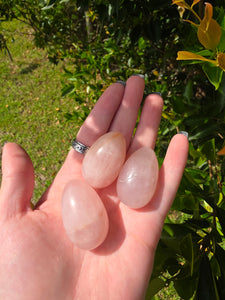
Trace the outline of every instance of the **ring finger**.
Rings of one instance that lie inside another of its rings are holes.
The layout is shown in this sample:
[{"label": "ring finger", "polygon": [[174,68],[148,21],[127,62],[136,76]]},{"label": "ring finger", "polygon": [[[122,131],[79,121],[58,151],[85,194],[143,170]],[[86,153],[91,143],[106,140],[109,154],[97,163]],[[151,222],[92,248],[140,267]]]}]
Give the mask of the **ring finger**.
[{"label": "ring finger", "polygon": [[128,148],[130,144],[133,133],[136,123],[139,109],[143,96],[145,84],[143,77],[139,75],[133,75],[127,80],[126,85],[124,96],[120,106],[114,118],[110,127],[110,131],[118,131],[122,133],[125,138],[127,147]]},{"label": "ring finger", "polygon": [[158,94],[157,93],[153,93],[153,94],[148,95],[145,100],[143,108],[141,114],[140,120],[129,150],[129,155],[141,147],[149,147],[153,149],[154,149],[157,136],[158,128],[160,123],[162,110],[163,108],[163,101],[162,97]]}]

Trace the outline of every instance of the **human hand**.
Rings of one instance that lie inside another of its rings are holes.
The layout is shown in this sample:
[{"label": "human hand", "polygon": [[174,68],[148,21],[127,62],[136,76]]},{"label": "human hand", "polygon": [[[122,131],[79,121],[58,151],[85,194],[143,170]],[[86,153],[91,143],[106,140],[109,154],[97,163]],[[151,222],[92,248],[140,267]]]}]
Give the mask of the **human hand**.
[{"label": "human hand", "polygon": [[[107,211],[109,218],[109,233],[102,245],[91,251],[86,251],[76,248],[68,238],[63,227],[61,215],[61,199],[64,186],[72,179],[82,178],[81,169],[83,155],[71,149],[63,165],[52,184],[42,197],[34,211],[30,207],[30,201],[34,186],[34,172],[31,160],[22,148],[15,144],[8,143],[4,146],[2,158],[3,175],[0,196],[0,299],[9,300],[63,300],[84,300],[89,299],[103,300],[144,299],[145,294],[152,270],[155,250],[160,236],[164,221],[177,191],[186,162],[188,150],[188,140],[183,134],[177,134],[172,139],[168,148],[167,153],[160,171],[156,192],[150,203],[144,208],[137,210],[130,209],[118,200],[114,184],[98,191]],[[146,98],[137,130],[133,138],[132,137],[137,118],[138,110],[143,96],[144,86],[144,80],[139,76],[131,76],[126,83],[126,87],[119,83],[112,84],[103,94],[82,126],[77,136],[77,140],[90,147],[95,140],[108,131],[119,131],[124,135],[126,142],[128,155],[143,146],[154,148],[163,105],[162,98],[156,94],[151,94]]]}]

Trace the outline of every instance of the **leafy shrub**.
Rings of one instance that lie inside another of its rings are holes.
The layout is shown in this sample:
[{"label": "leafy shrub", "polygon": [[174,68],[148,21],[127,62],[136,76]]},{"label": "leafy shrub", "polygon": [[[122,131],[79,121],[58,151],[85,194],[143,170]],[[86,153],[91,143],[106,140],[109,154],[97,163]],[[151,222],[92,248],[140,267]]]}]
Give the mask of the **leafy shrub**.
[{"label": "leafy shrub", "polygon": [[224,9],[220,8],[218,11],[219,15],[218,18],[221,24],[220,26],[213,18],[213,6],[209,3],[205,3],[205,10],[203,18],[198,15],[193,8],[200,0],[193,1],[192,7],[190,6],[184,1],[177,0],[173,0],[173,3],[178,5],[184,9],[187,9],[191,11],[199,21],[199,24],[194,23],[193,21],[185,20],[189,22],[197,28],[197,33],[198,39],[201,44],[205,49],[200,51],[196,53],[187,51],[179,51],[177,59],[180,60],[191,60],[199,62],[199,61],[203,62],[203,69],[210,82],[218,89],[222,80],[223,73],[225,70],[225,34],[224,13]]},{"label": "leafy shrub", "polygon": [[[179,119],[178,127],[190,133],[190,144],[188,165],[184,173],[183,179],[172,208],[180,212],[182,217],[180,222],[174,221],[172,217],[167,218],[157,250],[154,271],[149,287],[149,297],[172,281],[175,288],[182,299],[225,299],[225,270],[224,266],[225,250],[225,191],[224,176],[225,158],[218,155],[224,155],[224,148],[218,152],[224,144],[224,115],[225,99],[223,67],[218,60],[218,55],[223,55],[224,50],[222,46],[224,42],[223,28],[214,20],[206,29],[211,30],[210,25],[218,29],[213,29],[213,35],[206,30],[204,30],[199,40],[202,45],[198,46],[188,43],[189,49],[193,48],[202,47],[211,49],[206,51],[202,49],[198,52],[178,52],[178,59],[199,60],[204,63],[203,69],[209,80],[205,80],[205,85],[201,86],[204,82],[202,75],[198,69],[194,69],[192,64],[190,70],[195,70],[195,74],[188,78],[184,93],[180,96],[174,93],[173,97],[173,112],[172,116],[174,120]],[[192,6],[183,1],[172,1],[181,7],[192,11],[198,0],[193,1]],[[197,30],[201,29],[201,25],[207,14],[211,16],[212,8],[210,3],[206,4],[205,17],[199,20],[200,24]],[[224,24],[224,10],[217,8],[220,24]],[[195,93],[195,86],[199,89],[200,94]],[[216,57],[213,62],[203,56],[210,56],[210,60]],[[207,35],[208,41],[204,38],[203,34]],[[220,77],[215,77],[218,70]],[[209,83],[213,83],[214,89]],[[188,22],[193,24],[193,20]],[[172,125],[175,122],[171,120]]]}]

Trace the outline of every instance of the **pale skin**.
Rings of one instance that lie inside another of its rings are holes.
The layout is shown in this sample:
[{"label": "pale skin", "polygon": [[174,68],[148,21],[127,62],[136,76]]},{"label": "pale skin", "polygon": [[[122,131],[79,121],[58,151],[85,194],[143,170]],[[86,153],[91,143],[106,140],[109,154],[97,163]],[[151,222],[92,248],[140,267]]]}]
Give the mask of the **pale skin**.
[{"label": "pale skin", "polygon": [[[34,210],[29,207],[34,187],[34,172],[32,163],[28,155],[18,144],[8,143],[3,147],[2,164],[3,173],[0,194],[0,299],[9,300],[107,300],[137,300],[144,299],[147,286],[151,275],[154,259],[154,255],[163,225],[164,220],[175,197],[183,172],[186,162],[188,150],[188,141],[185,135],[176,134],[170,142],[167,153],[160,171],[156,193],[148,205],[142,209],[136,210],[131,209],[122,204],[117,197],[114,184],[104,189],[98,191],[109,215],[110,227],[108,235],[104,243],[94,251],[86,251],[78,249],[70,242],[63,228],[61,216],[61,197],[65,184],[72,179],[82,178],[81,169],[83,156],[71,148],[64,163],[50,187],[44,194]],[[163,105],[163,99],[158,94],[151,94],[146,98],[137,130],[133,138],[132,136],[144,90],[144,80],[139,76],[132,76],[127,80],[125,88],[121,83],[114,83],[105,91],[82,126],[77,136],[78,140],[90,147],[96,139],[110,130],[122,132],[126,140],[128,155],[143,146],[154,148]]]}]

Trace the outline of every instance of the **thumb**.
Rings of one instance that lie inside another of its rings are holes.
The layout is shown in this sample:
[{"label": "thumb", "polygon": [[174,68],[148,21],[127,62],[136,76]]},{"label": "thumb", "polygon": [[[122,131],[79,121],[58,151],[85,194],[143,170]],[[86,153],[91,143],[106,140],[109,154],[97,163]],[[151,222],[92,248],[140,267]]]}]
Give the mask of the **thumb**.
[{"label": "thumb", "polygon": [[34,185],[34,171],[32,163],[30,158],[26,152],[18,145],[14,143],[8,143],[3,147],[2,162],[2,181],[0,193],[0,218],[5,219],[13,217],[17,214],[22,214],[26,212],[30,207],[30,201],[33,193]]}]

